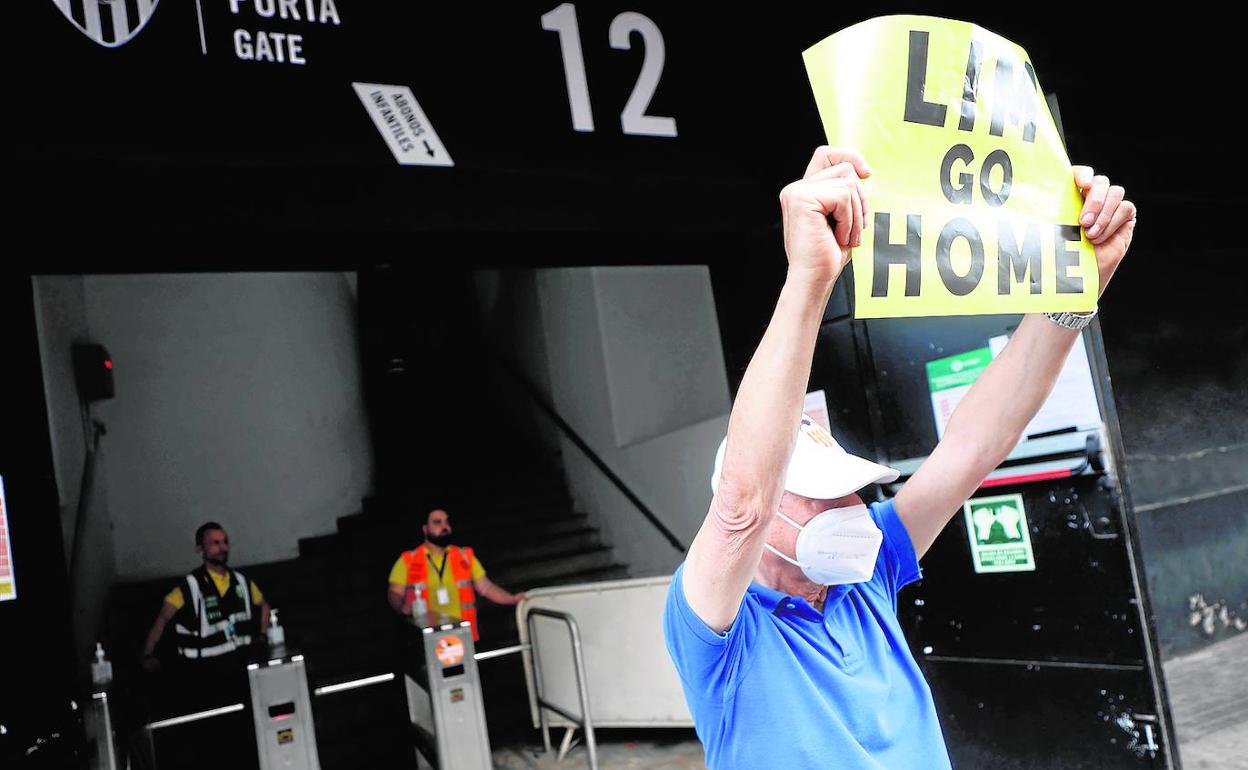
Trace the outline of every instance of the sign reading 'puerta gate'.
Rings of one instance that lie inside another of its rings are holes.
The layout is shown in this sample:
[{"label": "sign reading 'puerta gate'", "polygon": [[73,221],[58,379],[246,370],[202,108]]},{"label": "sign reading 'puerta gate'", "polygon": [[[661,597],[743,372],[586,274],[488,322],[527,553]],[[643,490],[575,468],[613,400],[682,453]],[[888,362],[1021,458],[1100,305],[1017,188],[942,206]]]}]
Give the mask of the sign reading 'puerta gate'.
[{"label": "sign reading 'puerta gate'", "polygon": [[842,30],[804,52],[804,58],[829,145],[858,147],[871,167],[868,221],[852,260],[855,289],[855,316],[863,318],[1092,310],[1099,292],[1095,255],[1077,223],[1082,204],[1065,150],[1025,50],[1005,39],[968,23],[928,17],[896,16],[870,20]]}]

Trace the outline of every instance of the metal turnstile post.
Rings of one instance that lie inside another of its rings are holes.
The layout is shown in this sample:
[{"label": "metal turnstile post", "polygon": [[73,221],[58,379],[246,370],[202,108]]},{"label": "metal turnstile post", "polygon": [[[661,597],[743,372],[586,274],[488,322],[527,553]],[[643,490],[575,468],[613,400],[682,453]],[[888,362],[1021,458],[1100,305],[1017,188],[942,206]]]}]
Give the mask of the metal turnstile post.
[{"label": "metal turnstile post", "polygon": [[110,707],[106,691],[93,692],[85,714],[86,729],[90,743],[95,747],[89,766],[91,770],[117,770],[118,766],[114,741]]},{"label": "metal turnstile post", "polygon": [[248,665],[248,672],[252,710],[260,770],[320,770],[314,725],[303,655],[274,657],[265,663]]},{"label": "metal turnstile post", "polygon": [[429,694],[432,706],[433,725],[439,764],[443,770],[490,770],[493,766],[471,626],[467,621],[424,628],[422,633]]}]

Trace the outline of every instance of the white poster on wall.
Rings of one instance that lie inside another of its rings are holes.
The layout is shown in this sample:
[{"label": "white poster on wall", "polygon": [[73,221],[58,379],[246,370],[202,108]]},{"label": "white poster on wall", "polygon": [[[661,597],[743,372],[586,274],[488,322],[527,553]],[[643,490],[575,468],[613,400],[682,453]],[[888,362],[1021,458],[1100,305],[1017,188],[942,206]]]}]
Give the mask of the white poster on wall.
[{"label": "white poster on wall", "polygon": [[[1070,429],[1081,430],[1091,429],[1100,425],[1100,414],[1084,339],[1080,335],[1065,361],[1053,390],[1034,418],[1025,428],[1023,435],[1027,437]],[[988,346],[927,362],[926,371],[934,418],[938,437],[942,437],[954,410],[978,378],[1004,349],[1009,339],[1007,334],[989,338]]]},{"label": "white poster on wall", "polygon": [[3,477],[0,477],[0,601],[16,599],[16,586],[14,574],[10,534],[7,517],[7,503],[4,492]]},{"label": "white poster on wall", "polygon": [[[1100,414],[1084,339],[1080,334],[1065,361],[1053,390],[1039,411],[1022,433],[1026,437],[1072,428],[1080,430],[1094,428],[1100,425]],[[989,345],[994,359],[1005,347],[1009,336],[1002,335],[989,339]]]}]

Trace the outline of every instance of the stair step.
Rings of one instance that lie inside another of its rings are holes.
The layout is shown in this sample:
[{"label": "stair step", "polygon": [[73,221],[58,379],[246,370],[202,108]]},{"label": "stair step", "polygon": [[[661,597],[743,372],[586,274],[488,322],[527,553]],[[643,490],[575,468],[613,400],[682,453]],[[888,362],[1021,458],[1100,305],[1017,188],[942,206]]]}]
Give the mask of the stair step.
[{"label": "stair step", "polygon": [[611,550],[594,535],[591,539],[585,537],[543,541],[531,544],[517,544],[497,556],[492,557],[486,568],[502,572],[509,572],[513,567],[564,562],[587,554]]},{"label": "stair step", "polygon": [[553,577],[534,587],[551,587],[565,585],[575,585],[626,579],[630,577],[628,566],[622,563],[614,562],[604,566],[590,568],[574,572],[564,573]]},{"label": "stair step", "polygon": [[494,536],[502,538],[510,538],[527,533],[552,534],[560,534],[590,527],[587,514],[578,512],[565,511],[556,513],[548,513],[540,515],[517,515],[507,520],[484,526],[475,522],[457,527],[456,535],[462,534],[466,543],[470,533],[477,539]]},{"label": "stair step", "polygon": [[468,508],[457,511],[450,511],[453,527],[456,523],[463,524],[467,522],[487,522],[494,524],[513,521],[522,523],[545,519],[557,519],[568,515],[574,508],[573,502],[568,498],[540,499],[521,497],[520,499],[503,501],[489,500]]},{"label": "stair step", "polygon": [[335,532],[329,534],[300,538],[298,542],[298,551],[301,557],[320,555],[332,555],[337,549],[341,542],[341,536]]},{"label": "stair step", "polygon": [[568,584],[578,582],[591,582],[591,579],[580,580],[582,577],[604,571],[627,571],[626,566],[612,561],[612,551],[607,547],[596,551],[586,552],[565,561],[520,565],[505,571],[500,570],[494,580],[512,590],[528,590],[538,587]]},{"label": "stair step", "polygon": [[483,563],[489,568],[520,562],[549,559],[551,555],[599,548],[603,547],[599,533],[595,528],[583,527],[578,529],[551,535],[536,535],[530,538],[504,540],[493,538],[474,542],[474,550]]}]

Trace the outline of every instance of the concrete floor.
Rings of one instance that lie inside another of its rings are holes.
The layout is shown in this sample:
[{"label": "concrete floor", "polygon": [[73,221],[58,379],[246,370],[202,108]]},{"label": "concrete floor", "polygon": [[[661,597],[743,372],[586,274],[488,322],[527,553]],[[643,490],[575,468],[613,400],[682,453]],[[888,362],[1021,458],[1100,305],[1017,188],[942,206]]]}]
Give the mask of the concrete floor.
[{"label": "concrete floor", "polygon": [[1248,633],[1243,633],[1189,655],[1175,658],[1163,663],[1178,740],[1180,757],[1184,770],[1248,770]]},{"label": "concrete floor", "polygon": [[[600,770],[705,770],[704,754],[700,743],[691,728],[687,730],[596,730],[598,763]],[[530,745],[512,746],[497,750],[493,754],[494,770],[580,770],[589,766],[586,752],[578,731],[575,744],[562,763],[557,761],[558,742],[563,739],[564,729],[552,730],[551,739],[556,748],[550,754],[546,754],[540,740]]]}]

